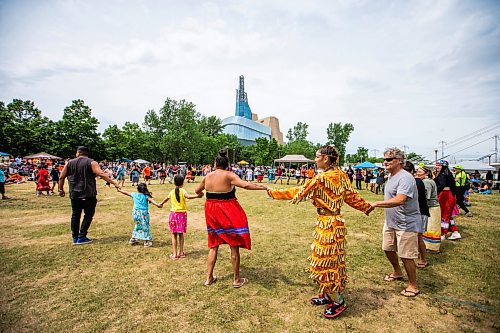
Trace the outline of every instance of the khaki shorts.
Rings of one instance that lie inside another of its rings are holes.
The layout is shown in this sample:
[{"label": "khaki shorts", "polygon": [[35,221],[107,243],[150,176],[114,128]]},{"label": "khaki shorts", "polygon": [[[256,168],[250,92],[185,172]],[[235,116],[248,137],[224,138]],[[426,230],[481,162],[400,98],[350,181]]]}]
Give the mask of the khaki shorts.
[{"label": "khaki shorts", "polygon": [[388,228],[384,222],[384,226],[382,234],[383,238],[382,245],[382,249],[385,251],[390,251],[397,252],[400,258],[411,259],[418,259],[418,233],[414,232],[399,230]]}]

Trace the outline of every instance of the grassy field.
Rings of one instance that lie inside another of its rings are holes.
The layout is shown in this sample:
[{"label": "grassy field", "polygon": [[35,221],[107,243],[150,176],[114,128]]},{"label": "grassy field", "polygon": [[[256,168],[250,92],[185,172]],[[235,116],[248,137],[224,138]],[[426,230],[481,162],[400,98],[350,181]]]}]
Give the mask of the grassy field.
[{"label": "grassy field", "polygon": [[[339,319],[329,320],[322,318],[323,308],[310,305],[307,299],[316,294],[316,287],[303,271],[310,251],[315,212],[310,202],[297,205],[267,199],[265,192],[237,190],[237,195],[249,218],[253,247],[251,251],[242,250],[242,275],[251,281],[241,289],[233,289],[229,247],[222,246],[215,272],[219,279],[212,287],[204,287],[207,247],[203,207],[204,199],[189,200],[188,229],[186,236],[186,259],[170,261],[171,243],[167,220],[170,206],[150,208],[154,245],[151,249],[127,244],[133,228],[131,216],[132,200],[111,189],[103,188],[100,181],[97,211],[88,236],[96,239],[92,245],[72,246],[69,219],[71,210],[69,199],[56,196],[35,198],[33,183],[7,186],[7,194],[15,199],[0,202],[0,332],[319,332],[500,332],[500,267],[499,250],[500,228],[500,196],[496,194],[488,196],[476,195],[472,198],[474,217],[457,219],[463,239],[455,242],[447,241],[442,245],[442,253],[429,256],[430,267],[418,271],[418,283],[422,294],[412,300],[399,295],[405,282],[383,282],[383,276],[392,270],[380,247],[384,210],[377,210],[368,217],[350,208],[344,208],[348,229],[347,242],[347,264],[350,282],[345,295],[349,308]],[[162,200],[173,186],[168,184],[150,186],[156,200]],[[360,192],[367,201],[381,198],[367,191]],[[186,189],[192,193],[195,184],[187,184]]]}]

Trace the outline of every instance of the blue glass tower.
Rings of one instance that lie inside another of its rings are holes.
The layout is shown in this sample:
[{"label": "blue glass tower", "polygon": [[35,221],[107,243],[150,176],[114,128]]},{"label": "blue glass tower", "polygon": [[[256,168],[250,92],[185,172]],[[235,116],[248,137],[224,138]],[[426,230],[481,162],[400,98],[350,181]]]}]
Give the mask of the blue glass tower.
[{"label": "blue glass tower", "polygon": [[269,140],[271,136],[271,128],[252,120],[252,113],[248,103],[247,95],[244,90],[244,77],[242,74],[239,78],[239,88],[236,92],[236,102],[235,115],[222,120],[222,124],[224,127],[223,133],[236,135],[240,144],[247,146],[255,144],[255,139],[263,137]]},{"label": "blue glass tower", "polygon": [[236,90],[236,105],[235,116],[238,116],[246,118],[251,120],[252,118],[252,113],[248,103],[247,93],[244,90],[244,77],[242,74],[239,78],[239,89]]}]

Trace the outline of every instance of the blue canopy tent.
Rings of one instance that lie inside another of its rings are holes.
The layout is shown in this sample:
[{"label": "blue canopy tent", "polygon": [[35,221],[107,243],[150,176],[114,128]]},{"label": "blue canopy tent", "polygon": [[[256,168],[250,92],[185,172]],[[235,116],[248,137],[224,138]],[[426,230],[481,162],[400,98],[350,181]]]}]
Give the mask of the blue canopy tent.
[{"label": "blue canopy tent", "polygon": [[366,161],[364,162],[359,164],[353,167],[356,169],[372,169],[378,168],[377,165],[376,165],[370,162]]},{"label": "blue canopy tent", "polygon": [[10,154],[2,152],[0,152],[0,156],[3,157],[9,157],[10,155]]}]

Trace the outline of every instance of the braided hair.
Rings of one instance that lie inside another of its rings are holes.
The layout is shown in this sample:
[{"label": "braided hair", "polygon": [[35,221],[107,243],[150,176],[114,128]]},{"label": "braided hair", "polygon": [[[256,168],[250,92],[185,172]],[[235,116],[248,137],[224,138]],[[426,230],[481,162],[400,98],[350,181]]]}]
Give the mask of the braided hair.
[{"label": "braided hair", "polygon": [[336,147],[335,147],[331,145],[325,145],[321,147],[318,150],[320,154],[328,156],[330,162],[332,166],[338,166],[339,160],[339,153]]}]

